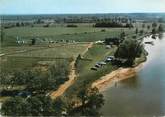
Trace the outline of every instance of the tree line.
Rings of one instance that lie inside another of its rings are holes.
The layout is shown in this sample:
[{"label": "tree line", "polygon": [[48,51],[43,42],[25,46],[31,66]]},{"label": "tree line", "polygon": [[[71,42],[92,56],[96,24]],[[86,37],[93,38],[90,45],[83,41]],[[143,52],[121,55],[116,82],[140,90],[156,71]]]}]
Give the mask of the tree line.
[{"label": "tree line", "polygon": [[128,23],[124,24],[116,22],[99,22],[95,24],[94,27],[105,27],[118,28],[133,28],[134,27],[132,23]]}]

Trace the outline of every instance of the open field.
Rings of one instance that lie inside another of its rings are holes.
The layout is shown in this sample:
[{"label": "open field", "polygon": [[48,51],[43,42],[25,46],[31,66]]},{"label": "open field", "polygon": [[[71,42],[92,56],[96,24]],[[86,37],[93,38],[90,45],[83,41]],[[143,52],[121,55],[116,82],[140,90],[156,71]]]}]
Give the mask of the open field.
[{"label": "open field", "polygon": [[103,66],[96,71],[90,70],[91,67],[94,67],[95,64],[100,61],[104,61],[107,56],[112,55],[113,55],[116,49],[116,47],[114,47],[111,49],[106,49],[105,45],[94,45],[93,47],[89,49],[89,51],[85,54],[83,59],[79,60],[77,69],[78,71],[78,77],[73,85],[67,90],[65,94],[68,96],[73,96],[73,91],[75,96],[76,94],[75,90],[76,91],[77,91],[83,87],[85,82],[85,85],[89,85],[93,82],[98,79],[105,74],[108,73],[114,69],[116,69],[116,67],[111,65],[109,62],[107,65]]},{"label": "open field", "polygon": [[52,46],[45,49],[39,49],[31,51],[25,52],[26,53],[21,53],[10,55],[13,56],[28,57],[44,57],[48,58],[46,57],[51,58],[74,58],[78,56],[78,54],[81,54],[86,48],[88,44],[88,43],[84,44],[58,44],[52,45]]},{"label": "open field", "polygon": [[33,67],[37,65],[37,62],[42,61],[58,61],[61,59],[69,59],[77,57],[79,53],[80,54],[83,53],[86,49],[88,45],[88,43],[80,43],[78,44],[72,44],[68,45],[62,44],[57,44],[51,45],[51,47],[40,47],[35,46],[31,47],[6,47],[2,48],[2,52],[7,55],[1,57],[0,59],[1,69],[3,71],[8,71],[15,70],[19,69],[19,70],[27,68],[26,69]]},{"label": "open field", "polygon": [[[91,42],[99,40],[104,40],[105,38],[112,37],[117,37],[123,31],[127,32],[125,33],[127,34],[134,33],[135,31],[135,29],[120,28],[102,28],[84,27],[71,28],[61,27],[50,27],[46,28],[40,27],[33,27],[35,28],[29,27],[19,27],[21,28],[17,28],[5,29],[5,40],[3,45],[17,45],[16,42],[17,37],[20,38],[28,43],[30,42],[32,38],[37,38],[41,40],[39,41],[51,40],[56,41],[69,40],[73,40],[79,42]],[[105,32],[100,31],[103,29],[105,29]]]},{"label": "open field", "polygon": [[[16,39],[18,38],[22,40],[27,41],[27,43],[30,43],[32,38],[36,38],[40,41],[42,41],[44,42],[52,40],[53,41],[63,41],[70,40],[80,42],[91,42],[100,40],[104,40],[105,38],[114,37],[118,37],[123,30],[126,34],[134,34],[137,26],[139,32],[142,28],[142,24],[144,23],[138,23],[134,24],[135,26],[135,28],[130,28],[132,29],[126,28],[97,28],[90,26],[93,24],[89,23],[85,23],[87,24],[75,24],[79,26],[75,28],[75,27],[70,28],[62,25],[67,25],[65,24],[58,25],[54,27],[17,27],[6,29],[4,31],[5,40],[3,44],[3,45],[8,46],[18,45],[16,43]],[[149,24],[151,27],[151,23],[146,23],[145,28],[142,29],[145,31],[152,31],[150,30],[152,29],[148,30],[147,27]],[[101,31],[104,29],[106,31]]]},{"label": "open field", "polygon": [[[18,57],[11,56],[9,56],[11,57],[4,57],[0,58],[1,60],[0,64],[1,66],[1,72],[6,73],[8,73],[19,70],[30,69],[36,66],[37,64],[37,62],[42,61],[46,61],[50,60],[53,61],[53,59],[36,58]],[[55,61],[57,61],[56,59]]]}]

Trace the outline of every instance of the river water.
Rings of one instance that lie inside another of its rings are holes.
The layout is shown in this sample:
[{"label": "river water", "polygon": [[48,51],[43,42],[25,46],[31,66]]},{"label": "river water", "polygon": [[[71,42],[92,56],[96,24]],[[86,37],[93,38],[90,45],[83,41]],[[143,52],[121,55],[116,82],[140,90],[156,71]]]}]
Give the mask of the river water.
[{"label": "river water", "polygon": [[165,115],[165,34],[163,34],[161,38],[158,38],[155,40],[150,37],[144,38],[144,42],[149,40],[154,41],[154,45],[145,45],[145,48],[149,54],[147,57],[147,61],[144,63],[143,68],[139,71],[141,72],[137,73],[136,77],[125,80],[118,83],[118,85],[107,89],[103,93],[105,99],[105,103],[101,111],[104,116],[155,116],[160,116]]}]

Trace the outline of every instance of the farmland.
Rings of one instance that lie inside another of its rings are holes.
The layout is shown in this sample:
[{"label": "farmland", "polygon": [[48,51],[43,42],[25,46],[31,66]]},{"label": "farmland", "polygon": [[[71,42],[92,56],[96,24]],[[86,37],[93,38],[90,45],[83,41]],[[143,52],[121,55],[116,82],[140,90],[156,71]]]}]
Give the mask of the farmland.
[{"label": "farmland", "polygon": [[[86,81],[88,85],[106,73],[110,72],[112,69],[116,68],[110,64],[105,66],[97,72],[90,70],[90,68],[94,66],[98,61],[104,61],[107,55],[113,55],[117,47],[113,47],[112,49],[106,49],[105,45],[100,45],[94,44],[88,51],[86,50],[90,42],[94,42],[100,40],[105,40],[105,38],[114,37],[120,37],[121,32],[125,32],[126,36],[127,34],[129,39],[135,34],[136,28],[99,28],[93,27],[93,23],[79,23],[81,24],[74,23],[79,27],[66,27],[67,24],[59,24],[48,27],[43,27],[42,25],[38,25],[33,27],[28,26],[8,28],[9,29],[4,29],[4,35],[5,39],[1,46],[1,54],[5,54],[1,58],[1,63],[0,61],[1,68],[1,72],[6,73],[11,73],[15,71],[34,68],[40,65],[44,65],[51,62],[55,64],[61,61],[66,60],[71,62],[73,60],[79,55],[85,54],[83,59],[79,61],[77,70],[78,74],[78,78],[68,91],[68,92],[72,92],[76,87],[82,86],[83,82]],[[147,28],[142,28],[142,23],[136,23],[135,26],[137,26],[139,30],[143,29],[144,31],[148,31]],[[36,37],[36,45],[31,45],[31,39]],[[19,41],[23,41],[25,43],[19,44],[15,42],[19,40]],[[92,61],[88,61],[89,58]],[[150,23],[146,25],[151,25]]]},{"label": "farmland", "polygon": [[79,55],[77,54],[81,54],[85,50],[88,45],[88,43],[82,43],[80,44],[72,44],[68,45],[64,44],[55,44],[51,45],[51,47],[46,46],[26,47],[28,46],[16,47],[6,47],[2,48],[2,53],[6,54],[6,56],[1,57],[1,69],[2,71],[6,70],[17,69],[22,69],[26,68],[33,67],[38,64],[37,63],[37,62],[42,61],[56,61],[59,59],[73,59]]},{"label": "farmland", "polygon": [[[78,42],[91,42],[100,40],[104,40],[105,38],[112,37],[118,37],[123,30],[126,34],[131,34],[135,33],[136,28],[132,29],[126,28],[98,28],[92,27],[90,23],[89,23],[85,25],[83,24],[78,24],[78,27],[74,28],[73,27],[71,28],[63,26],[49,27],[17,27],[6,29],[4,31],[5,41],[2,45],[2,46],[5,45],[15,46],[16,44],[16,39],[18,38],[27,42],[28,43],[30,42],[32,38],[38,38],[39,41],[43,41],[44,42],[52,40],[53,41],[63,42],[64,41],[70,41],[70,40]],[[135,24],[138,28],[140,31],[142,28],[142,23],[139,23]],[[143,29],[148,31],[147,27]],[[149,22],[147,25],[151,25]]]},{"label": "farmland", "polygon": [[[162,32],[161,23],[156,22],[145,22],[145,20],[139,20],[123,17],[103,19],[98,16],[90,19],[83,18],[81,19],[82,23],[74,23],[78,20],[73,17],[66,19],[62,17],[63,20],[59,21],[58,17],[52,20],[48,19],[36,19],[30,20],[31,23],[21,20],[16,20],[9,22],[5,22],[5,26],[1,28],[0,66],[1,80],[3,80],[2,84],[0,87],[0,91],[3,92],[0,97],[0,101],[7,102],[6,99],[11,99],[20,98],[19,103],[25,102],[33,106],[35,102],[48,106],[48,115],[52,113],[56,115],[62,115],[66,110],[66,114],[71,115],[76,111],[87,106],[94,109],[96,112],[95,101],[103,104],[103,97],[97,88],[91,88],[92,83],[99,79],[103,76],[112,72],[120,67],[124,68],[131,67],[138,65],[146,60],[146,55],[142,41],[144,37],[152,34],[156,36],[158,32]],[[42,113],[43,116],[45,112],[38,112],[31,115],[39,115],[38,113]],[[59,112],[54,111],[54,105]],[[87,102],[85,96],[89,97]],[[99,27],[95,27],[98,22]],[[49,109],[53,104],[53,109]],[[42,110],[47,110],[47,107]]]}]

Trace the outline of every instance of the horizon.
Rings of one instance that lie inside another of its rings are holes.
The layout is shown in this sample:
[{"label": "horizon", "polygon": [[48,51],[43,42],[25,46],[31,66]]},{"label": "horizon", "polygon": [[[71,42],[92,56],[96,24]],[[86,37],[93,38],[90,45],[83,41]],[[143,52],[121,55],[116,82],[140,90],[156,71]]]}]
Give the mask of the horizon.
[{"label": "horizon", "polygon": [[45,14],[44,13],[32,14],[34,13],[30,14],[0,14],[2,16],[12,15],[10,16],[14,15],[12,16],[23,15],[27,16],[30,15],[94,15],[109,14],[165,14],[165,12],[115,12],[117,13],[113,12],[111,13],[53,13],[55,14],[51,13]]},{"label": "horizon", "polygon": [[7,0],[1,0],[0,3],[0,15],[24,15],[49,14],[104,14],[123,13],[165,13],[165,9],[164,4],[165,4],[165,0],[122,0],[124,1],[116,0],[87,0],[82,1],[78,0],[69,0],[71,1],[63,0],[59,1],[53,0],[42,1],[42,2],[39,0],[11,0],[13,1]]}]

